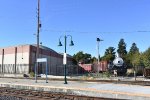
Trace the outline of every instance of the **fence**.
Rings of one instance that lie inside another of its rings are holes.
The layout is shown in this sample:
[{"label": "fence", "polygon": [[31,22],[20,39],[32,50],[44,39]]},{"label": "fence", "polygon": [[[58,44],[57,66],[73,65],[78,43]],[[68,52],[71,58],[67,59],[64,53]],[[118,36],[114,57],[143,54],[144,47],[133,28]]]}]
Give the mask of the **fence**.
[{"label": "fence", "polygon": [[[15,64],[3,64],[3,67],[2,64],[0,64],[0,74],[29,74],[30,72],[34,72],[35,66],[34,64],[16,64],[16,67]],[[48,74],[50,75],[54,75],[59,76],[64,75],[64,65],[51,65],[53,66],[48,66]],[[82,74],[83,72],[79,66],[75,65],[67,65],[66,70],[67,75],[73,75]],[[46,70],[44,65],[40,66],[39,64],[38,70],[38,74],[45,74],[45,72]]]},{"label": "fence", "polygon": [[[48,69],[48,73],[49,75],[62,76],[64,75],[64,65],[51,65],[53,66],[49,66]],[[66,68],[66,74],[69,75],[75,75],[80,74],[80,71],[79,66],[75,65],[67,65]],[[43,73],[44,75],[45,71],[45,69]],[[40,74],[40,73],[39,72],[39,74]]]}]

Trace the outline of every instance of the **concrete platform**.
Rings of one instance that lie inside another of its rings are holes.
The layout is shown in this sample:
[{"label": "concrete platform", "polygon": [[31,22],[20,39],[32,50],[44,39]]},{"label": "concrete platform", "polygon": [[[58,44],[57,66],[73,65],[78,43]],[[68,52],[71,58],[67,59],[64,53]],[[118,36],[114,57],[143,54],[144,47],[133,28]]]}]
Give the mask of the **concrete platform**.
[{"label": "concrete platform", "polygon": [[64,82],[62,81],[51,81],[49,80],[47,84],[45,80],[38,80],[38,83],[35,83],[35,80],[25,79],[18,79],[4,78],[0,78],[0,86],[3,87],[11,87],[19,89],[26,89],[43,91],[60,92],[66,93],[69,94],[84,95],[89,96],[100,97],[113,98],[124,99],[141,100],[150,100],[150,86],[146,86],[130,85],[120,84],[110,83],[92,82],[86,82],[82,81],[78,82],[74,81],[68,81],[68,84],[64,84]]}]

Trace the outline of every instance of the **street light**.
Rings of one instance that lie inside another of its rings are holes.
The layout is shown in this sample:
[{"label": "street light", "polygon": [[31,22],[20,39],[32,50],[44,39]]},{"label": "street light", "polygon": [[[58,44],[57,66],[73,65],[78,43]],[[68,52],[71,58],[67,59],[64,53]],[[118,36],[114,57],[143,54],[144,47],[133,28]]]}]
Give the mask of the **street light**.
[{"label": "street light", "polygon": [[97,38],[97,47],[98,59],[98,73],[99,71],[99,42],[102,41],[104,41],[99,38]]},{"label": "street light", "polygon": [[[70,37],[71,39],[70,45],[68,46],[73,46],[74,44],[72,40],[72,36],[70,35],[66,35],[64,36],[65,42],[64,43],[65,47],[65,51],[63,60],[64,68],[64,77],[65,75],[64,79],[65,83],[63,84],[67,84],[66,71],[67,58],[66,49],[67,37]],[[60,40],[63,36],[62,35],[59,39],[59,45],[57,46],[63,46]]]}]

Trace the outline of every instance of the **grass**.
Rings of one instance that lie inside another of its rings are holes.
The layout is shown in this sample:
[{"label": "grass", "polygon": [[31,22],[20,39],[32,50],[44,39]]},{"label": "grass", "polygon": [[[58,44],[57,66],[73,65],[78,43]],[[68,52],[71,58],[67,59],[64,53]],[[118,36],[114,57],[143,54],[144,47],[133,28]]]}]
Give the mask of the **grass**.
[{"label": "grass", "polygon": [[81,79],[88,80],[89,79],[90,81],[90,79],[103,78],[109,78],[111,75],[112,74],[108,72],[105,72],[101,73],[88,73],[82,76],[84,77]]}]

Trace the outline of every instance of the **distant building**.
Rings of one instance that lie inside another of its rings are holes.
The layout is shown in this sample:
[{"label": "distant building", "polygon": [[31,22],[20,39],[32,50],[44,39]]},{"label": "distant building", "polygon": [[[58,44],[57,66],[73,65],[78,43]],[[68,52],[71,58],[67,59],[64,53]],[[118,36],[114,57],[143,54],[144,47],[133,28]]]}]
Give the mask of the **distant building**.
[{"label": "distant building", "polygon": [[[30,72],[34,72],[35,67],[36,55],[36,45],[18,45],[20,46],[15,46],[3,48],[0,48],[0,73],[3,74],[29,74]],[[48,74],[55,75],[63,75],[64,71],[62,70],[64,69],[63,64],[63,55],[47,47],[43,46],[40,45],[39,50],[39,58],[47,58],[48,60]],[[44,63],[40,63],[38,67],[38,73],[41,74],[45,74],[45,65]],[[68,65],[72,65],[72,57],[68,55],[67,59],[67,63]]]}]

